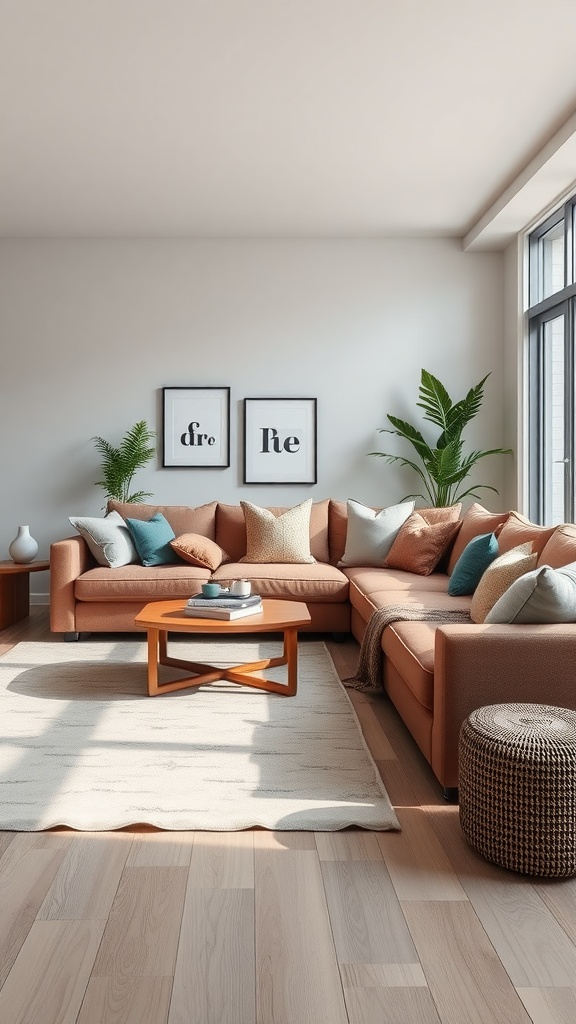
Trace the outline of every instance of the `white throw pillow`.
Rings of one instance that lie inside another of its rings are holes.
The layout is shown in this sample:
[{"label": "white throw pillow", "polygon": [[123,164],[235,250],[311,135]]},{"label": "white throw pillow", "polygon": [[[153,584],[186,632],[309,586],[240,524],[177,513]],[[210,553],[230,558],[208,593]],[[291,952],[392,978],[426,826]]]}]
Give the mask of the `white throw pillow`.
[{"label": "white throw pillow", "polygon": [[486,617],[486,623],[569,623],[576,622],[576,562],[558,569],[545,565],[525,574],[515,581],[499,599]]},{"label": "white throw pillow", "polygon": [[69,517],[70,523],[81,535],[86,541],[91,552],[96,560],[101,566],[117,568],[127,564],[138,562],[139,558],[137,551],[125,522],[118,512],[113,511],[103,518],[95,517]]},{"label": "white throw pillow", "polygon": [[414,509],[415,501],[400,503],[383,509],[379,512],[350,498],[347,503],[347,513],[348,517],[345,552],[338,566],[342,567],[363,566],[382,566],[399,531]]}]

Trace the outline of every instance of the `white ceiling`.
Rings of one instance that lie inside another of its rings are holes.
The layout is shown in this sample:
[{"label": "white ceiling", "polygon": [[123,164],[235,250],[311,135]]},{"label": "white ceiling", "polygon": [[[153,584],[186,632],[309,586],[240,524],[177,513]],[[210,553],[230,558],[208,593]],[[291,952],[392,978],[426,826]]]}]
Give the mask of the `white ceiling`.
[{"label": "white ceiling", "polygon": [[576,108],[576,3],[572,0],[0,0],[0,234],[6,236],[377,236],[385,234],[445,234],[463,236]]}]

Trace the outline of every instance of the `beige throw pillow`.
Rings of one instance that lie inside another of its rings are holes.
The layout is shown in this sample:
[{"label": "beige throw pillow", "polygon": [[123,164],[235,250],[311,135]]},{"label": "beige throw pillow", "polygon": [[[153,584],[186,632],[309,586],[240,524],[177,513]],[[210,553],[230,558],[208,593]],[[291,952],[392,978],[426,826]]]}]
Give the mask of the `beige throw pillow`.
[{"label": "beige throw pillow", "polygon": [[310,519],[312,503],[311,498],[277,516],[269,510],[245,501],[240,502],[245,516],[247,539],[247,552],[239,561],[250,563],[314,563],[315,559],[310,553]]},{"label": "beige throw pillow", "polygon": [[514,548],[497,557],[485,571],[482,576],[472,598],[470,613],[472,621],[476,623],[484,623],[491,609],[510,586],[520,577],[536,568],[538,553],[532,553],[532,542],[530,541]]}]

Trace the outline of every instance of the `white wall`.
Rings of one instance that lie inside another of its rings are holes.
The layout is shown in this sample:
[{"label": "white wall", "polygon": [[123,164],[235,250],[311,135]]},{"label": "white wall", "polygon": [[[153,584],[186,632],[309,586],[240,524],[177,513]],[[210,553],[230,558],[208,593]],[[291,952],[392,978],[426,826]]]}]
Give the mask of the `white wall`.
[{"label": "white wall", "polygon": [[[354,497],[368,503],[390,504],[412,489],[414,482],[405,471],[366,455],[385,439],[375,433],[390,411],[414,421],[421,366],[439,376],[457,399],[490,370],[483,411],[466,436],[472,447],[502,447],[504,410],[503,363],[504,309],[503,255],[492,253],[463,254],[458,240],[386,240],[378,241],[5,241],[0,244],[0,321],[3,353],[0,385],[2,513],[0,519],[0,557],[4,557],[18,525],[26,522],[40,544],[40,556],[47,556],[51,540],[70,534],[69,514],[100,514],[104,493],[93,485],[99,474],[99,461],[90,438],[99,433],[115,443],[138,418],[160,431],[162,385],[230,385],[232,390],[232,463],[230,469],[161,469],[160,459],[136,478],[139,487],[153,492],[158,503],[198,504],[215,498],[236,503],[241,496],[260,504],[294,504],[306,497]],[[242,486],[242,398],[246,396],[318,396],[318,482],[316,486]],[[483,492],[488,507],[502,508],[504,475],[512,473],[512,462],[497,457],[481,463],[477,480],[495,485],[502,495]],[[32,577],[32,589],[45,590],[41,576]]]}]

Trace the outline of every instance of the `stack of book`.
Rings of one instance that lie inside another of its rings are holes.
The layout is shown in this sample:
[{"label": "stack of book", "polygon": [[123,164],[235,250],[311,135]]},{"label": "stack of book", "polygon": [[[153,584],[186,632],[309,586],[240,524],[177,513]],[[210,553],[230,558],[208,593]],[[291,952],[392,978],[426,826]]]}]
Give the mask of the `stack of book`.
[{"label": "stack of book", "polygon": [[246,598],[235,598],[231,596],[208,598],[200,594],[194,596],[187,601],[184,611],[186,616],[225,620],[229,621],[262,612],[262,602],[259,595],[252,595]]}]

